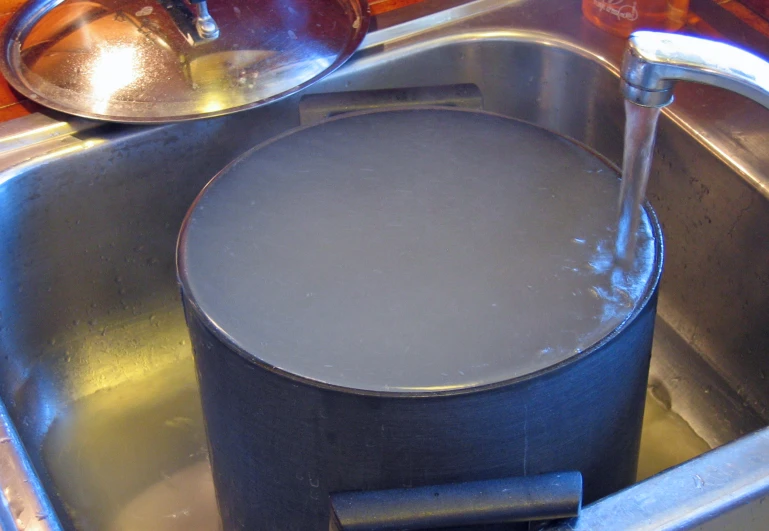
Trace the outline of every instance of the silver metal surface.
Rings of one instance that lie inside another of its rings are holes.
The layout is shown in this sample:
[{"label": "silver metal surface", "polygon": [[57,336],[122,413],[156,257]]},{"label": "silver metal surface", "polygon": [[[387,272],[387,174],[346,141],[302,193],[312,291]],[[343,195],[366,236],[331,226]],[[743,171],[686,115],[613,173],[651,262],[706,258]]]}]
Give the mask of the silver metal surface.
[{"label": "silver metal surface", "polygon": [[255,107],[286,96],[309,85],[340,66],[357,48],[368,29],[368,10],[365,0],[304,0],[251,2],[247,0],[194,4],[195,13],[184,1],[108,0],[86,3],[75,0],[35,0],[22,7],[3,30],[0,70],[16,90],[45,106],[80,116],[120,122],[145,123],[175,121],[215,116]]},{"label": "silver metal surface", "polygon": [[30,463],[17,432],[11,421],[5,406],[0,401],[0,530],[34,531],[60,531],[61,527],[47,495]]},{"label": "silver metal surface", "polygon": [[[622,529],[655,530],[689,529],[756,530],[765,529],[769,508],[761,508],[769,498],[769,428],[765,428],[736,442],[715,450],[701,457],[625,490],[584,509],[580,516],[546,528],[553,531],[592,531],[615,530],[619,520]],[[743,518],[723,527],[707,523],[717,517],[727,522],[727,515],[755,501],[751,518]]]},{"label": "silver metal surface", "polygon": [[194,4],[197,11],[197,17],[195,23],[199,36],[204,39],[214,39],[218,37],[220,33],[220,30],[218,25],[208,11],[207,2],[204,0]]},{"label": "silver metal surface", "polygon": [[[65,528],[106,529],[131,521],[136,529],[215,529],[216,520],[195,376],[174,276],[174,249],[181,218],[203,185],[229,161],[257,143],[300,124],[298,95],[256,110],[211,120],[148,128],[106,126],[31,117],[1,125],[3,151],[0,176],[0,396]],[[634,496],[617,498],[603,514],[613,529],[754,529],[763,524],[761,462],[741,481],[728,471],[769,450],[766,437],[744,438],[769,421],[769,288],[769,145],[766,140],[769,111],[743,97],[702,85],[677,83],[675,103],[663,110],[648,195],[660,218],[668,242],[646,410],[658,407],[710,446],[733,445],[702,457],[725,478],[719,490],[688,488],[677,498],[676,468],[634,488]],[[622,155],[623,101],[616,84],[624,41],[599,31],[581,17],[578,3],[555,0],[481,0],[460,6],[454,1],[430,0],[380,17],[361,54],[304,94],[473,84],[481,91],[484,109],[523,119],[579,140],[617,164]],[[654,424],[646,423],[641,458],[655,458],[650,472],[661,471],[693,455],[676,432],[653,434]],[[668,485],[683,513],[668,524],[665,497],[658,493]],[[706,515],[693,508],[706,504],[715,510]],[[606,499],[584,510],[599,510]],[[649,516],[642,523],[635,510]]]},{"label": "silver metal surface", "polygon": [[673,86],[676,81],[689,81],[717,86],[743,95],[769,108],[769,64],[758,56],[728,44],[690,36],[648,31],[639,31],[631,34],[623,59],[621,75],[622,79],[622,89],[626,98],[639,105],[651,107],[664,107],[673,101]]}]

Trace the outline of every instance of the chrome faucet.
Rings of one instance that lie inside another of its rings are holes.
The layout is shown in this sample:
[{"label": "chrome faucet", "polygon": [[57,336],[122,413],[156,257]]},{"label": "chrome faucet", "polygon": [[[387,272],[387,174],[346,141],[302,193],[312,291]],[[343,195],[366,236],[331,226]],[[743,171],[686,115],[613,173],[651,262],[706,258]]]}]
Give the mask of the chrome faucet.
[{"label": "chrome faucet", "polygon": [[673,86],[678,80],[691,81],[716,86],[741,94],[769,109],[769,63],[758,56],[728,44],[691,36],[647,31],[638,31],[631,35],[624,54],[621,71],[623,93],[626,99],[641,106],[652,107],[663,107],[673,102]]},{"label": "chrome faucet", "polygon": [[196,15],[195,25],[199,36],[203,39],[208,40],[212,40],[218,38],[220,30],[218,25],[209,12],[206,0],[192,0],[197,12]]}]

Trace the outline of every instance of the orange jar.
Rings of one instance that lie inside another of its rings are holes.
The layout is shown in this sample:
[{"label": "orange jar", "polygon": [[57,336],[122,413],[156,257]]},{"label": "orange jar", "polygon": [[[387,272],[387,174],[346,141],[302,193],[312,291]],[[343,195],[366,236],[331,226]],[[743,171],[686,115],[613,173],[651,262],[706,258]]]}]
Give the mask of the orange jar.
[{"label": "orange jar", "polygon": [[685,23],[689,5],[689,0],[582,0],[582,10],[585,17],[591,22],[601,28],[619,36],[626,37],[632,32],[638,29],[651,29],[673,31],[680,29]]}]

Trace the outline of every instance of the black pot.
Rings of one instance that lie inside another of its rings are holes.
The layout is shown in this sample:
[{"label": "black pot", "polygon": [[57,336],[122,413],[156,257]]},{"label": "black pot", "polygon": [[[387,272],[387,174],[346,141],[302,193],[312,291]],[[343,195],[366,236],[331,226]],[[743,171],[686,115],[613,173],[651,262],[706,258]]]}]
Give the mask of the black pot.
[{"label": "black pot", "polygon": [[[455,288],[457,278],[504,300],[516,267],[490,270],[488,279],[470,267],[501,248],[496,242],[483,243],[489,227],[514,228],[496,201],[505,191],[466,196],[463,183],[484,182],[477,165],[498,167],[500,176],[518,170],[535,174],[533,183],[567,181],[559,232],[588,223],[603,227],[615,214],[579,207],[583,190],[588,198],[594,179],[617,179],[611,168],[579,146],[529,125],[488,114],[441,110],[413,110],[346,117],[289,134],[249,152],[218,175],[201,194],[186,218],[179,243],[179,277],[196,361],[219,507],[225,529],[304,530],[329,528],[329,495],[339,492],[413,488],[399,493],[425,495],[415,487],[533,476],[560,471],[579,471],[583,477],[586,503],[630,485],[635,477],[662,255],[661,232],[652,210],[645,204],[646,250],[638,258],[648,273],[618,323],[588,346],[548,361],[544,348],[527,368],[516,372],[516,336],[527,346],[523,331],[497,342],[506,321],[524,316],[545,324],[560,307],[514,307],[494,323],[472,315],[477,290],[469,290],[457,307],[445,303],[442,293],[411,294],[425,284]],[[439,194],[420,187],[425,198],[443,197],[422,209],[385,199],[366,203],[361,221],[352,223],[362,189],[369,199],[380,197],[367,171],[389,161],[394,165],[432,163],[407,176],[387,174],[376,183],[395,193],[407,178],[415,190],[429,179],[438,179]],[[410,232],[425,230],[427,239],[407,242],[417,258],[429,255],[444,233],[456,234],[457,250],[423,267],[395,257],[404,241],[370,219],[394,212]],[[367,276],[371,262],[356,270],[358,252],[379,261],[396,284],[378,294]],[[309,282],[333,302],[305,319],[314,301],[301,301]],[[493,370],[460,377],[455,370],[464,360],[490,360]],[[554,507],[575,492],[556,492],[564,482],[549,476]],[[354,236],[324,226],[326,214],[347,223]],[[400,352],[407,339],[417,341],[428,360]],[[367,319],[372,296],[385,307],[371,325]],[[441,224],[455,214],[469,233]],[[515,519],[515,514],[487,516],[485,522]],[[446,205],[471,212],[469,217],[441,209]],[[432,177],[428,170],[440,160],[447,161]],[[566,337],[568,329],[553,327],[553,336]],[[508,356],[494,351],[501,345],[514,348]],[[549,232],[550,216],[535,225]],[[384,337],[375,347],[360,338]],[[574,487],[573,474],[560,477]],[[463,131],[457,141],[446,140],[457,131]],[[401,522],[386,529],[411,528]],[[444,329],[450,342],[435,332]],[[417,338],[413,330],[429,329]],[[478,344],[477,354],[466,346]],[[327,367],[341,361],[344,368]]]}]

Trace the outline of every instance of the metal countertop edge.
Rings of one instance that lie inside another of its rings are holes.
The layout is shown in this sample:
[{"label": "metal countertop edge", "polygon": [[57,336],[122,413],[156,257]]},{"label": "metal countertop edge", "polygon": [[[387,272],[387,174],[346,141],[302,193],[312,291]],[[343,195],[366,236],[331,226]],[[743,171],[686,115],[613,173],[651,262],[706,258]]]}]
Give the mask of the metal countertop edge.
[{"label": "metal countertop edge", "polygon": [[0,401],[0,478],[2,482],[0,493],[2,504],[0,508],[0,529],[7,531],[15,530],[62,531],[61,526],[40,480],[32,466],[29,457],[2,401]]},{"label": "metal countertop edge", "polygon": [[[617,517],[621,518],[625,529],[671,531],[697,528],[702,530],[731,529],[715,520],[707,528],[705,523],[759,500],[759,506],[769,495],[769,426],[711,451],[583,508],[579,517],[555,523],[541,529],[549,531],[606,531],[616,529]],[[748,517],[766,523],[766,508],[762,517],[754,512]],[[739,529],[763,529],[763,527],[743,527]]]}]

